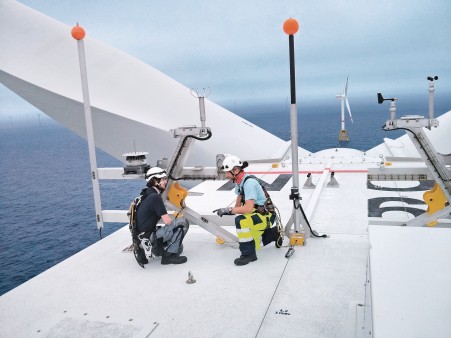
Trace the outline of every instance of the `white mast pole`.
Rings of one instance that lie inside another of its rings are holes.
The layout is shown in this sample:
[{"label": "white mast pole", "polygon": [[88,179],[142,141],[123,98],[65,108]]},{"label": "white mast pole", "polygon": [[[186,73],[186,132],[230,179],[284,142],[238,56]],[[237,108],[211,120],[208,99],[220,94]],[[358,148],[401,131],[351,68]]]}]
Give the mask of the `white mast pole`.
[{"label": "white mast pole", "polygon": [[[293,186],[291,189],[290,199],[292,199],[294,204],[292,220],[293,218],[294,230],[297,234],[301,232],[301,221],[300,208],[303,208],[300,204],[299,181],[299,172],[298,149],[298,132],[297,113],[296,100],[295,77],[294,43],[294,34],[299,30],[299,23],[294,19],[291,18],[286,20],[283,26],[284,31],[289,37],[289,48],[290,70],[290,79],[291,101],[290,111],[291,127],[291,140],[292,162],[292,176]],[[306,230],[305,237],[309,237],[309,232]]]},{"label": "white mast pole", "polygon": [[83,99],[84,103],[85,120],[87,136],[89,155],[90,159],[91,175],[93,190],[96,215],[97,228],[101,231],[103,228],[103,223],[101,207],[100,189],[99,185],[96,159],[95,144],[91,111],[87,77],[87,72],[83,39],[85,36],[85,32],[83,28],[77,24],[72,30],[72,37],[77,40],[79,59],[81,79]]}]

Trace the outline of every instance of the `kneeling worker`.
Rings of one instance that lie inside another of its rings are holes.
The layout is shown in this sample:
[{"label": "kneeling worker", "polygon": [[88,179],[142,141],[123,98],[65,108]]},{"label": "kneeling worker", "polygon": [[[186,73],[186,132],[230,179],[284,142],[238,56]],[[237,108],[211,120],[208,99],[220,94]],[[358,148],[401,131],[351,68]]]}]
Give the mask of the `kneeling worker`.
[{"label": "kneeling worker", "polygon": [[[152,243],[152,253],[158,256],[162,256],[161,264],[181,264],[187,262],[187,257],[180,255],[183,250],[182,241],[188,230],[189,224],[185,218],[172,219],[168,214],[161,195],[166,188],[168,177],[166,171],[158,167],[151,167],[146,174],[147,188],[141,192],[142,197],[140,206],[137,212],[137,231],[145,237],[149,238]],[[148,262],[143,249],[139,247],[138,256],[138,260],[143,264],[147,264]],[[160,218],[164,222],[165,226],[156,226]]]},{"label": "kneeling worker", "polygon": [[214,210],[219,216],[236,214],[235,221],[241,256],[233,261],[236,265],[241,266],[257,260],[256,251],[262,247],[276,240],[276,247],[280,247],[283,240],[283,231],[276,226],[271,227],[275,220],[276,216],[274,210],[269,211],[265,206],[268,198],[266,196],[261,185],[255,177],[244,172],[243,169],[248,166],[248,162],[242,162],[238,157],[231,155],[226,155],[220,170],[226,173],[227,178],[237,185],[235,187],[235,192],[238,196],[234,207],[223,208]]}]

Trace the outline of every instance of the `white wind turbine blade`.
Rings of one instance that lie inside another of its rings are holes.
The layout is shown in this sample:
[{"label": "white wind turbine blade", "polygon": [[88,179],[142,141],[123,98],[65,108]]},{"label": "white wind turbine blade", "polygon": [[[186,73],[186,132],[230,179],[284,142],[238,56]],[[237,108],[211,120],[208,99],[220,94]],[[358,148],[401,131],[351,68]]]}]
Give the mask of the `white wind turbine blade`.
[{"label": "white wind turbine blade", "polygon": [[345,87],[344,96],[347,97],[348,83],[348,76],[347,79]]},{"label": "white wind turbine blade", "polygon": [[349,103],[347,97],[346,98],[346,106],[350,116],[351,121],[353,124],[353,120],[351,112]]}]

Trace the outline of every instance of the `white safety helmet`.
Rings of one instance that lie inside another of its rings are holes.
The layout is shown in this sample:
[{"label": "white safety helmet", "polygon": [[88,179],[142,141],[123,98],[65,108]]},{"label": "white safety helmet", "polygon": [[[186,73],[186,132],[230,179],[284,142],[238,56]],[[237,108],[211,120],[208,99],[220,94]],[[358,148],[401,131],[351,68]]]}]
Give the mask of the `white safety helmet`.
[{"label": "white safety helmet", "polygon": [[145,176],[147,182],[149,182],[152,178],[156,178],[160,179],[163,178],[168,177],[167,172],[163,169],[159,167],[151,167],[147,172]]},{"label": "white safety helmet", "polygon": [[232,170],[235,167],[243,167],[243,163],[237,156],[231,155],[226,155],[222,163],[222,165],[220,168],[220,170],[224,172],[228,172]]}]

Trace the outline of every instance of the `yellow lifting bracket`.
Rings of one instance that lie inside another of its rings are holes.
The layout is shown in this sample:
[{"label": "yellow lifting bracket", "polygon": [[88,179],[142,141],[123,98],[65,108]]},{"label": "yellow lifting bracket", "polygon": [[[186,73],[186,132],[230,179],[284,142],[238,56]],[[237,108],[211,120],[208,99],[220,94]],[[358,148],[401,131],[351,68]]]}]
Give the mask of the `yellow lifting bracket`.
[{"label": "yellow lifting bracket", "polygon": [[290,246],[304,246],[305,244],[304,240],[305,236],[303,233],[292,233],[290,237]]},{"label": "yellow lifting bracket", "polygon": [[[423,194],[423,198],[428,207],[426,212],[429,214],[433,214],[438,211],[444,208],[445,208],[447,200],[445,195],[440,187],[436,182],[434,186],[431,190],[427,191]],[[427,222],[427,226],[435,226],[438,222],[439,221],[435,220],[428,223]]]},{"label": "yellow lifting bracket", "polygon": [[186,189],[181,186],[180,186],[178,182],[175,182],[170,188],[168,192],[167,197],[170,203],[177,207],[182,208],[186,205],[185,204],[184,201],[188,194],[188,193],[187,189]]},{"label": "yellow lifting bracket", "polygon": [[294,247],[297,246],[304,246],[305,244],[305,234],[303,233],[299,233],[295,232],[297,233],[291,233],[289,237],[290,241],[290,246],[285,256],[288,259],[293,255],[295,250]]}]

